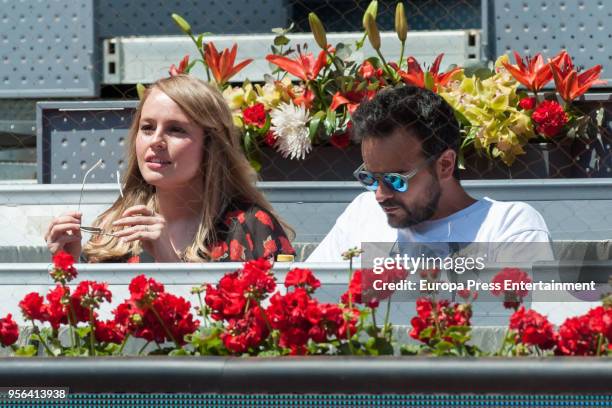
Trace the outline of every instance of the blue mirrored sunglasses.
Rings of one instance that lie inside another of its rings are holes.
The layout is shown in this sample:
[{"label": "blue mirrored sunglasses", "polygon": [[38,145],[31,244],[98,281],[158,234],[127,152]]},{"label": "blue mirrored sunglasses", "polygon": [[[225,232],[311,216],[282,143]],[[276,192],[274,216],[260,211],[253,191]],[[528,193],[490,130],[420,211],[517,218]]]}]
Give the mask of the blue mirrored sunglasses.
[{"label": "blue mirrored sunglasses", "polygon": [[417,173],[437,157],[433,156],[428,159],[423,163],[408,173],[396,173],[392,172],[384,173],[374,173],[364,169],[365,163],[355,170],[353,174],[356,179],[367,189],[371,191],[377,190],[379,185],[379,179],[382,180],[384,184],[394,191],[402,193],[407,191],[409,186],[409,180],[414,177]]}]

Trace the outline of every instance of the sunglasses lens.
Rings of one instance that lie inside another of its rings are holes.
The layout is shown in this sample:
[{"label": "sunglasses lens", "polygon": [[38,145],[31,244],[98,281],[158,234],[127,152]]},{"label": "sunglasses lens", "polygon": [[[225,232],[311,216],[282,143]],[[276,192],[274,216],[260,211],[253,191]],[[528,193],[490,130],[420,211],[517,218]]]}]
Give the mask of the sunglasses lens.
[{"label": "sunglasses lens", "polygon": [[358,173],[358,180],[369,190],[376,190],[378,186],[378,183],[375,177],[371,176],[373,175],[367,172],[363,171]]},{"label": "sunglasses lens", "polygon": [[385,183],[391,187],[394,190],[398,192],[403,192],[407,191],[408,186],[404,179],[401,177],[397,175],[385,175],[384,177]]}]

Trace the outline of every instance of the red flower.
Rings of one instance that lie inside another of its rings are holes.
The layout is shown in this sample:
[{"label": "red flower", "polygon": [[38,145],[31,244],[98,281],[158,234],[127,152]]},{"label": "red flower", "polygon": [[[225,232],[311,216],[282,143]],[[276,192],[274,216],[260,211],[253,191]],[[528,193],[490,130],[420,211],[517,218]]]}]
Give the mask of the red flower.
[{"label": "red flower", "polygon": [[299,53],[296,59],[292,59],[279,55],[270,54],[265,57],[269,62],[278,66],[285,71],[299,78],[304,81],[314,80],[318,75],[320,71],[327,63],[327,59],[325,51],[321,51],[316,61],[315,61],[313,53],[303,54]]},{"label": "red flower", "polygon": [[274,230],[274,225],[272,220],[269,214],[268,213],[261,210],[259,210],[255,213],[255,217],[263,224],[267,226],[271,229]]},{"label": "red flower", "polygon": [[75,278],[77,275],[77,271],[74,267],[74,259],[72,255],[64,251],[59,251],[52,257],[54,266],[50,272],[50,276],[57,282],[65,281],[68,282]]},{"label": "red flower", "polygon": [[599,84],[606,84],[608,81],[598,80],[602,69],[602,65],[597,65],[579,74],[575,69],[571,58],[566,51],[562,51],[557,58],[558,60],[549,64],[554,78],[557,91],[566,102],[570,102],[582,95],[594,85]]},{"label": "red flower", "polygon": [[539,133],[550,138],[556,136],[568,122],[568,118],[560,104],[554,101],[550,101],[546,100],[539,105],[532,115],[533,120],[537,126],[536,128]]},{"label": "red flower", "polygon": [[275,133],[271,130],[269,130],[266,134],[264,138],[264,143],[270,147],[272,147],[275,145],[276,141],[276,137]]},{"label": "red flower", "polygon": [[553,327],[546,317],[533,310],[526,311],[523,305],[510,317],[509,329],[517,331],[516,341],[528,345],[538,346],[541,349],[551,349],[555,344],[555,336]]},{"label": "red flower", "polygon": [[224,275],[221,279],[216,287],[212,285],[207,285],[205,300],[206,304],[212,309],[212,317],[216,320],[227,320],[243,318],[245,306],[248,298],[252,299],[251,305],[264,299],[267,294],[272,292],[276,286],[275,278],[271,272],[271,264],[264,259],[250,261],[245,263],[243,269],[230,273]]},{"label": "red flower", "polygon": [[221,259],[228,251],[228,246],[226,242],[224,241],[220,241],[215,244],[214,244],[210,250],[210,257],[212,261],[215,261]]},{"label": "red flower", "polygon": [[315,290],[320,287],[320,282],[314,275],[310,269],[294,268],[287,273],[284,284],[287,288],[294,287],[302,287],[311,293]]},{"label": "red flower", "polygon": [[210,68],[217,83],[221,85],[227,82],[228,80],[253,61],[252,59],[248,59],[241,62],[234,66],[237,52],[237,47],[236,43],[231,49],[224,49],[220,55],[212,42],[210,42],[205,45],[205,59],[206,63]]},{"label": "red flower", "polygon": [[248,125],[252,125],[261,128],[266,124],[267,119],[264,105],[261,103],[257,103],[253,105],[244,109],[243,114],[244,123]]},{"label": "red flower", "polygon": [[58,251],[53,257],[53,262],[55,267],[66,271],[70,270],[73,266],[75,261],[74,262],[74,257],[70,254],[64,251]]},{"label": "red flower", "polygon": [[117,324],[115,320],[100,321],[95,320],[95,328],[94,332],[96,340],[99,342],[115,343],[118,344],[122,343],[125,337],[125,328]]},{"label": "red flower", "polygon": [[513,308],[517,310],[523,298],[527,296],[529,292],[528,290],[520,290],[516,291],[503,289],[507,280],[510,284],[523,282],[528,283],[532,282],[532,281],[528,274],[520,269],[516,268],[504,268],[492,278],[492,283],[500,287],[500,290],[492,290],[491,293],[495,296],[504,295],[504,307],[509,309]]},{"label": "red flower", "polygon": [[53,329],[58,329],[61,324],[65,324],[68,322],[67,318],[66,309],[62,300],[65,296],[69,296],[69,290],[58,283],[55,288],[49,291],[46,297],[48,302],[47,309],[48,317],[48,321],[51,325]]},{"label": "red flower", "polygon": [[536,104],[536,98],[534,97],[525,97],[519,101],[519,107],[524,110],[532,110],[535,108]]},{"label": "red flower", "polygon": [[365,303],[368,307],[373,308],[378,307],[380,301],[388,298],[392,295],[394,291],[388,290],[375,290],[375,281],[379,280],[385,283],[397,282],[403,279],[407,276],[407,272],[403,269],[397,269],[393,268],[384,270],[380,273],[376,273],[371,269],[364,269],[356,270],[350,283],[348,291],[342,295],[341,299],[342,303],[348,305],[348,297],[351,293],[351,303]]},{"label": "red flower", "polygon": [[338,132],[333,134],[330,139],[330,144],[338,148],[343,149],[349,146],[350,142],[350,133],[347,131],[343,132]]},{"label": "red flower", "polygon": [[152,278],[148,278],[144,275],[140,275],[134,278],[133,278],[129,285],[129,290],[131,295],[130,299],[139,307],[143,308],[148,305],[162,293],[164,292],[164,285],[158,282]]},{"label": "red flower", "polygon": [[232,352],[239,354],[247,352],[250,349],[255,349],[269,336],[269,330],[263,315],[264,311],[258,306],[253,306],[248,312],[245,318],[232,320],[225,331],[220,337],[227,349]]},{"label": "red flower", "polygon": [[189,55],[185,55],[181,61],[180,61],[178,69],[173,63],[171,66],[169,71],[169,75],[171,76],[180,75],[178,74],[188,73],[187,71],[189,64]]},{"label": "red flower", "polygon": [[[422,88],[426,88],[425,78],[425,74],[417,60],[411,56],[407,58],[407,70],[405,71],[400,70],[397,66],[394,67],[402,79],[405,83],[414,85]],[[454,68],[447,72],[440,74],[439,69],[444,54],[440,53],[436,58],[428,71],[432,77],[433,83],[432,91],[436,92],[439,86],[445,86],[452,78],[456,74],[462,70],[458,67]]]},{"label": "red flower", "polygon": [[[470,320],[472,315],[470,305],[452,304],[447,300],[434,301],[428,298],[419,298],[416,302],[416,307],[417,315],[411,319],[412,330],[408,334],[413,338],[428,344],[431,339],[445,332],[447,328],[454,326],[470,326]],[[431,328],[427,336],[422,332],[427,328]],[[444,338],[445,341],[454,342],[453,338]],[[439,328],[440,332],[436,332]]]},{"label": "red flower", "polygon": [[264,252],[262,257],[266,258],[273,257],[277,250],[278,249],[275,241],[270,237],[268,237],[263,243]]},{"label": "red flower", "polygon": [[562,53],[553,58],[550,64],[544,62],[544,59],[540,53],[531,58],[529,57],[525,57],[525,63],[518,52],[514,51],[514,55],[517,65],[512,65],[506,62],[502,62],[504,66],[515,79],[533,92],[537,92],[540,90],[552,79],[553,75],[550,66],[558,63],[562,56]]},{"label": "red flower", "polygon": [[47,307],[44,303],[44,299],[41,295],[36,292],[31,292],[24,297],[19,303],[19,307],[21,308],[24,318],[28,320],[32,320],[47,321],[48,319]]},{"label": "red flower", "polygon": [[235,261],[244,261],[245,259],[245,248],[235,239],[230,241],[230,260]]},{"label": "red flower", "polygon": [[563,355],[594,355],[598,354],[597,346],[600,345],[599,354],[605,352],[605,341],[612,345],[612,308],[608,308],[601,306],[592,309],[584,316],[568,318],[561,326],[558,331],[556,354]]},{"label": "red flower", "polygon": [[17,324],[12,318],[12,314],[8,313],[4,318],[0,318],[0,344],[6,347],[13,345],[18,339],[19,335],[19,329]]},{"label": "red flower", "polygon": [[[156,322],[151,326],[155,327],[154,332],[164,340],[175,340],[180,346],[185,344],[184,336],[195,332],[199,326],[199,321],[193,319],[190,302],[182,297],[167,293],[162,293],[154,302],[152,306],[160,317],[154,316],[153,310],[148,310],[143,319],[145,322],[152,321]],[[159,322],[159,317],[163,321],[164,325],[169,331],[172,337],[169,336]],[[161,332],[164,335],[160,336]]]}]

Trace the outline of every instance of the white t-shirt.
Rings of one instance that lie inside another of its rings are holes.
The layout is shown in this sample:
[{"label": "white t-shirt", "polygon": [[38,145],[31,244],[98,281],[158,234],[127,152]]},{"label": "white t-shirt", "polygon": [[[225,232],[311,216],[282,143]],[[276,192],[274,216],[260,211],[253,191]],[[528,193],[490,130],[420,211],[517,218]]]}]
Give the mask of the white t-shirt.
[{"label": "white t-shirt", "polygon": [[308,258],[306,262],[342,262],[341,253],[352,247],[361,247],[363,242],[492,242],[496,243],[523,242],[550,242],[550,235],[543,217],[530,205],[520,202],[506,202],[496,201],[486,197],[477,201],[464,209],[444,218],[423,222],[410,228],[398,229],[389,226],[386,215],[376,200],[374,192],[364,192],[353,200],[337,220],[333,228]]}]

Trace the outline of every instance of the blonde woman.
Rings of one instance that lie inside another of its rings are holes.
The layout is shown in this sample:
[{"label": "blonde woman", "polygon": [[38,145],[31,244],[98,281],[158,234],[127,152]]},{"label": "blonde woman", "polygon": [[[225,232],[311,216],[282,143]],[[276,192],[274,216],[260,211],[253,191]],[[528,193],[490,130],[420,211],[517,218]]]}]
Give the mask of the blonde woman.
[{"label": "blonde woman", "polygon": [[293,253],[287,233],[293,236],[293,231],[276,217],[270,204],[254,184],[255,174],[242,152],[229,109],[221,94],[207,83],[188,75],[179,75],[159,80],[146,90],[136,112],[129,134],[129,158],[124,180],[124,194],[93,223],[105,233],[95,235],[81,248],[81,214],[73,211],[52,220],[44,238],[52,254],[63,249],[82,261],[93,262],[120,262],[131,261],[179,262],[240,261]]}]

